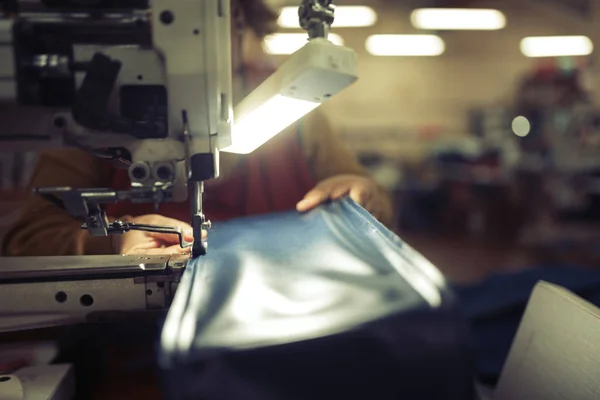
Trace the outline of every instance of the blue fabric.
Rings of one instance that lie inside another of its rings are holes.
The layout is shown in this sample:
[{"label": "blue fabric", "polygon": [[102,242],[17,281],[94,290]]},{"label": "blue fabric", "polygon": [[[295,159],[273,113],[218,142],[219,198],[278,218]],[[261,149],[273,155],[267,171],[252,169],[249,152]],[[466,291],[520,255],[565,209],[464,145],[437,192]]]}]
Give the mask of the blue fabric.
[{"label": "blue fabric", "polygon": [[479,379],[487,383],[495,383],[499,377],[525,309],[526,305],[536,283],[542,280],[562,286],[595,304],[600,306],[600,271],[564,266],[551,266],[529,269],[521,272],[495,275],[476,285],[464,286],[458,286],[454,288],[457,294],[462,314],[468,319],[471,330],[471,340],[473,351],[476,356],[476,368]]},{"label": "blue fabric", "polygon": [[189,264],[163,327],[160,360],[165,372],[168,398],[182,398],[263,400],[298,399],[394,399],[398,398],[467,399],[472,395],[472,369],[466,347],[464,327],[454,308],[454,299],[438,270],[354,202],[347,198],[320,207],[306,214],[293,211],[240,219],[216,225],[209,235],[208,255],[194,260]]}]

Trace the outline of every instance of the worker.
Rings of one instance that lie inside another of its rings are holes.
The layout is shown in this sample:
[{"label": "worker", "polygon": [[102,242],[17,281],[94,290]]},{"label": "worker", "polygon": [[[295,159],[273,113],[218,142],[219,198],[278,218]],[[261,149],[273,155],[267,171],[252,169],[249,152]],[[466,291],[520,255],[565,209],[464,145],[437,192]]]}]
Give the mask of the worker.
[{"label": "worker", "polygon": [[[296,209],[300,212],[306,212],[324,202],[348,195],[388,227],[392,226],[393,216],[392,203],[385,190],[376,184],[352,156],[334,132],[326,117],[317,109],[249,155],[221,154],[221,177],[205,182],[204,212],[213,223],[233,218]],[[176,235],[171,235],[136,231],[105,237],[94,237],[80,227],[80,223],[60,208],[33,194],[24,202],[19,218],[4,238],[3,251],[6,256],[28,256],[181,253]],[[75,188],[97,188],[108,187],[119,190],[127,189],[130,185],[126,169],[114,168],[98,158],[77,149],[62,149],[41,153],[29,187],[69,186]],[[232,57],[234,88],[244,86],[249,90],[259,82],[248,82],[251,77],[242,59],[244,41],[253,38],[261,39],[274,31],[277,15],[261,0],[232,0]],[[105,209],[110,220],[122,220],[138,223],[183,227],[188,240],[192,240],[188,205],[183,203],[162,203],[156,213],[152,204],[132,204],[128,202],[107,205]],[[237,101],[249,91],[240,89],[233,91]]]}]

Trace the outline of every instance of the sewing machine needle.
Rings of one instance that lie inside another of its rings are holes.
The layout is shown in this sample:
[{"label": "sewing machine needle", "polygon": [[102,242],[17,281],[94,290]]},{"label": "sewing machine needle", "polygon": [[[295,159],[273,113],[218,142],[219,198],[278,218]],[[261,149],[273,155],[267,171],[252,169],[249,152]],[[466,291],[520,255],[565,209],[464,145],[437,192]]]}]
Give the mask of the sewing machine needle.
[{"label": "sewing machine needle", "polygon": [[192,257],[197,257],[206,254],[205,238],[203,236],[203,230],[205,229],[206,223],[205,217],[203,213],[203,207],[202,198],[204,187],[203,182],[190,182],[190,203],[192,220],[192,224],[194,240],[192,248]]}]

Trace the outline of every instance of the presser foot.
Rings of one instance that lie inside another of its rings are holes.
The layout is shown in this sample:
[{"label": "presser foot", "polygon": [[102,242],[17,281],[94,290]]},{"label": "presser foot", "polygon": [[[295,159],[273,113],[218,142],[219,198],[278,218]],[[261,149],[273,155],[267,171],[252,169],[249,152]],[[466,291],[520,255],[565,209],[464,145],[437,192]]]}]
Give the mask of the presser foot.
[{"label": "presser foot", "polygon": [[193,258],[206,255],[206,248],[202,240],[198,241],[195,241],[192,246],[192,258]]},{"label": "presser foot", "polygon": [[211,227],[211,222],[206,220],[202,214],[196,214],[192,219],[192,224],[194,237],[194,241],[192,245],[192,250],[191,254],[193,258],[205,255],[207,254],[207,239],[208,231]]}]

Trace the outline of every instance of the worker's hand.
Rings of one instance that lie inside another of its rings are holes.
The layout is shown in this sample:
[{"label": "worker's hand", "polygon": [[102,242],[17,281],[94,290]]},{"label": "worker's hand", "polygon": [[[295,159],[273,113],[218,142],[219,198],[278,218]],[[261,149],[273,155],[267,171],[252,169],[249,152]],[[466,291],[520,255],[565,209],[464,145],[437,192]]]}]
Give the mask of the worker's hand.
[{"label": "worker's hand", "polygon": [[361,176],[353,175],[339,175],[324,180],[317,184],[317,186],[305,195],[304,199],[297,204],[297,210],[300,212],[308,211],[327,201],[341,198],[348,195],[353,200],[372,214],[375,218],[379,218],[382,212],[381,208],[382,204],[381,195],[375,182],[370,179]]},{"label": "worker's hand", "polygon": [[[191,248],[180,248],[178,235],[133,230],[120,235],[112,235],[113,239],[113,248],[117,254],[188,254]],[[193,235],[192,228],[188,223],[159,215],[152,215],[134,217],[125,216],[119,220],[140,224],[144,224],[179,227],[183,230],[185,241],[193,241]]]}]

